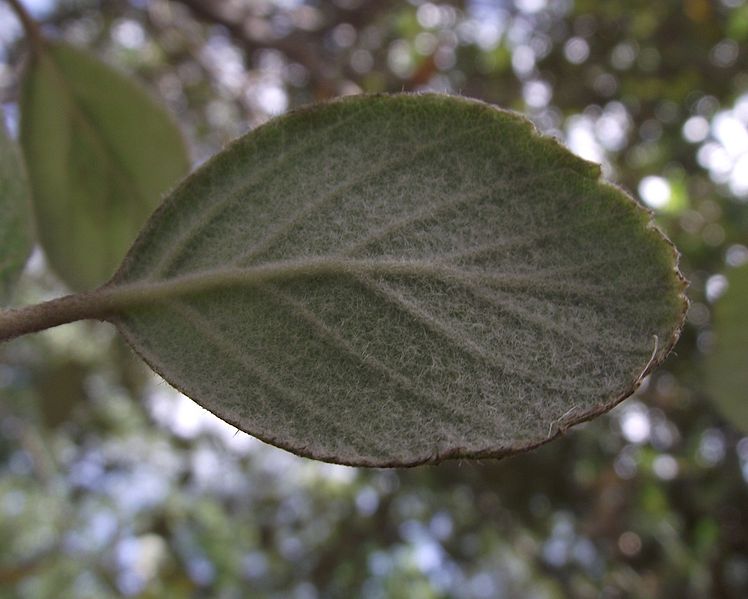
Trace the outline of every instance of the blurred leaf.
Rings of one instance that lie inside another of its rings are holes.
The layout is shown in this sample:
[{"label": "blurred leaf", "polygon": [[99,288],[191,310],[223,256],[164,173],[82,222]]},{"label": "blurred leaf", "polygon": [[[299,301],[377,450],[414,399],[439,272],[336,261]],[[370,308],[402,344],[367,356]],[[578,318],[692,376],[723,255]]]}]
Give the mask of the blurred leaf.
[{"label": "blurred leaf", "polygon": [[45,425],[51,428],[55,428],[69,420],[74,410],[86,397],[85,382],[88,371],[84,365],[74,360],[66,360],[49,367],[35,377],[38,386],[41,415]]},{"label": "blurred leaf", "polygon": [[682,173],[678,173],[668,178],[670,187],[670,196],[666,205],[662,207],[662,212],[673,214],[680,214],[689,207],[689,198],[686,180]]},{"label": "blurred leaf", "polygon": [[5,129],[3,114],[0,110],[0,303],[5,303],[26,262],[32,246],[32,236],[29,215],[29,191],[26,173],[19,151],[15,144],[9,137]]},{"label": "blurred leaf", "polygon": [[677,337],[684,311],[683,282],[675,268],[675,252],[645,211],[619,189],[599,181],[599,168],[574,156],[552,139],[540,137],[526,119],[479,102],[439,95],[357,97],[305,109],[275,120],[236,142],[179,186],[149,222],[111,284],[101,290],[121,315],[113,320],[132,345],[156,371],[207,408],[243,430],[305,456],[348,464],[405,465],[454,457],[502,456],[545,442],[567,426],[602,413],[633,392],[643,376],[664,359]]},{"label": "blurred leaf", "polygon": [[704,516],[697,523],[694,530],[694,544],[697,551],[701,556],[708,556],[710,552],[713,552],[719,537],[719,528],[715,521],[713,516]]},{"label": "blurred leaf", "polygon": [[729,271],[728,276],[729,286],[723,297],[719,299],[715,307],[714,319],[715,349],[709,357],[707,364],[707,375],[708,387],[714,400],[723,414],[737,429],[748,432],[748,264]]},{"label": "blurred leaf", "polygon": [[21,101],[21,141],[29,169],[35,214],[41,242],[53,268],[70,287],[80,291],[102,283],[110,277],[145,221],[165,193],[190,167],[184,140],[176,125],[163,108],[131,80],[87,53],[63,43],[48,43],[32,56],[24,82]]},{"label": "blurred leaf", "polygon": [[744,6],[737,7],[731,14],[727,24],[726,33],[732,38],[739,41],[745,40],[748,35],[748,5],[742,5]]}]

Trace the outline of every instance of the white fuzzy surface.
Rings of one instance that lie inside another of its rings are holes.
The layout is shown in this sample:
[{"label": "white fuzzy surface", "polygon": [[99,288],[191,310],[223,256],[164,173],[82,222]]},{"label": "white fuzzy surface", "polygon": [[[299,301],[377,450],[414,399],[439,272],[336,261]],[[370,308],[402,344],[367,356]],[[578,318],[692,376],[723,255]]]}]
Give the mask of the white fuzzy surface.
[{"label": "white fuzzy surface", "polygon": [[307,109],[275,120],[236,142],[185,181],[151,220],[111,285],[141,290],[159,299],[128,309],[116,323],[137,351],[168,381],[208,409],[250,433],[302,455],[349,464],[406,465],[452,457],[500,456],[539,444],[567,426],[608,409],[634,390],[644,372],[663,359],[677,336],[685,305],[674,250],[634,201],[618,189],[599,181],[599,168],[573,156],[554,141],[537,135],[528,121],[480,103],[438,95],[358,97]]}]

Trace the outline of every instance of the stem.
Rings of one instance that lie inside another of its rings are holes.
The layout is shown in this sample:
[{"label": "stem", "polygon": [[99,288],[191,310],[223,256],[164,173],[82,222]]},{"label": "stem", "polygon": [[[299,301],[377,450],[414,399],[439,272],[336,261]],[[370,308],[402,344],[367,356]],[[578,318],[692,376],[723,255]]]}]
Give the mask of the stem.
[{"label": "stem", "polygon": [[384,270],[403,274],[424,272],[424,266],[397,262],[391,263],[375,263],[368,261],[317,259],[311,258],[257,267],[228,269],[190,275],[164,281],[144,282],[122,285],[105,286],[91,292],[70,295],[38,304],[15,309],[0,310],[0,342],[7,341],[25,334],[36,332],[67,323],[87,319],[106,320],[130,308],[166,301],[173,298],[223,287],[240,286],[253,286],[296,278],[345,274],[365,274]]},{"label": "stem", "polygon": [[[451,265],[433,264],[421,261],[352,259],[346,258],[310,257],[244,268],[234,267],[194,273],[160,281],[142,281],[126,284],[109,284],[92,292],[67,296],[40,304],[16,309],[0,311],[0,342],[25,334],[83,319],[107,320],[132,308],[168,302],[173,299],[223,288],[254,287],[302,278],[350,276],[360,278],[383,275],[428,277],[451,281],[462,281],[472,284],[481,282],[481,275],[463,272]],[[503,274],[498,278],[492,278],[491,283],[507,290],[522,289],[539,286],[549,289],[558,289],[584,297],[595,296],[597,291],[579,286],[539,281],[522,274]]]},{"label": "stem", "polygon": [[19,0],[6,0],[20,21],[31,46],[34,49],[39,49],[42,45],[43,37],[39,26]]},{"label": "stem", "polygon": [[36,332],[67,323],[85,319],[98,319],[102,320],[111,315],[113,311],[110,304],[102,299],[97,292],[93,292],[66,296],[38,304],[15,309],[0,310],[0,342],[7,341],[25,334]]}]

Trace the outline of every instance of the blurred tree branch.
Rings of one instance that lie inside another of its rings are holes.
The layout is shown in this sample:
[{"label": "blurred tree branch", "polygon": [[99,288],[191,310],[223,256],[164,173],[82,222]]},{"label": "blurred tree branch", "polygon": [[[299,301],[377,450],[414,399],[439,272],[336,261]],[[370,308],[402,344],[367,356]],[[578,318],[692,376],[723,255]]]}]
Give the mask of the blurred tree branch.
[{"label": "blurred tree branch", "polygon": [[309,72],[311,85],[318,100],[337,95],[341,77],[355,80],[359,76],[344,64],[337,64],[333,54],[324,48],[325,35],[320,35],[318,31],[343,23],[350,23],[356,30],[360,30],[381,17],[392,4],[392,0],[363,0],[355,8],[349,9],[340,8],[333,3],[327,3],[320,9],[326,13],[316,31],[306,31],[300,28],[295,28],[287,35],[282,37],[268,36],[258,39],[251,29],[252,14],[249,9],[242,10],[231,3],[213,0],[171,0],[189,7],[195,18],[204,22],[222,26],[246,52],[248,56],[258,50],[266,48],[278,50],[291,61],[303,65]]}]

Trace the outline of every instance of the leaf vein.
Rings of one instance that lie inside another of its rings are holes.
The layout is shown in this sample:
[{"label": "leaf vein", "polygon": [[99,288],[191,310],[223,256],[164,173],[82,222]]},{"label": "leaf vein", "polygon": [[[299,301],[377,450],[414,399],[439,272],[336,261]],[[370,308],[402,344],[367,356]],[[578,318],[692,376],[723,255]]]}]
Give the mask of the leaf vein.
[{"label": "leaf vein", "polygon": [[456,134],[438,138],[437,140],[415,146],[408,156],[408,160],[404,161],[401,156],[381,161],[362,173],[340,184],[327,193],[313,199],[304,205],[287,219],[270,228],[269,233],[246,251],[239,255],[231,264],[238,266],[246,265],[266,251],[287,233],[291,232],[294,227],[331,201],[376,175],[380,175],[395,168],[401,168],[410,167],[415,160],[422,157],[428,152],[442,147],[464,136],[473,135],[482,128],[473,128],[460,131]]},{"label": "leaf vein", "polygon": [[[198,310],[179,300],[171,300],[168,305],[215,347],[233,361],[244,368],[263,385],[294,405],[310,420],[314,419],[319,420],[319,412],[310,409],[309,405],[299,393],[281,384],[262,366],[250,358],[251,354],[246,348],[237,346],[227,335],[222,335],[214,329],[210,321],[200,314]],[[330,419],[324,425],[339,435],[344,435],[342,429]],[[354,444],[357,450],[362,451],[365,456],[364,448]],[[354,442],[346,434],[347,441]]]},{"label": "leaf vein", "polygon": [[541,229],[535,229],[531,234],[521,235],[495,240],[469,248],[456,250],[439,256],[440,260],[445,261],[457,259],[464,259],[477,258],[484,254],[488,254],[495,251],[513,249],[536,243],[543,240],[600,224],[604,224],[616,220],[618,216],[605,215],[604,217],[598,217],[562,226],[554,226]]},{"label": "leaf vein", "polygon": [[[196,234],[235,202],[243,199],[252,187],[260,183],[275,172],[282,169],[293,159],[304,154],[319,143],[319,139],[312,139],[307,142],[298,144],[284,153],[278,158],[272,161],[265,167],[257,171],[237,189],[224,198],[212,203],[205,204],[200,211],[195,211],[194,216],[187,225],[185,230],[175,238],[146,275],[146,279],[162,275],[178,258],[187,247]],[[357,111],[319,130],[319,135],[328,135],[347,124],[359,116]]]},{"label": "leaf vein", "polygon": [[[344,337],[341,331],[330,325],[317,315],[303,302],[293,297],[272,284],[260,286],[260,290],[265,292],[280,304],[285,304],[293,315],[307,323],[321,337],[329,340],[337,350],[353,358],[375,374],[382,375],[421,401],[424,407],[428,407],[432,410],[447,410],[453,418],[458,420],[463,426],[474,430],[478,425],[469,418],[470,414],[466,414],[456,410],[454,405],[448,405],[438,401],[418,388],[410,379],[386,364],[372,354],[360,350]],[[490,422],[481,421],[487,427],[480,427],[487,432],[495,432],[494,428],[490,426]]]},{"label": "leaf vein", "polygon": [[514,374],[523,379],[555,392],[559,391],[568,392],[580,392],[578,386],[566,386],[526,370],[518,365],[489,352],[430,313],[420,305],[407,299],[400,293],[385,283],[365,277],[358,277],[359,281],[372,292],[397,306],[421,324],[459,350],[482,362],[490,365],[510,376]]},{"label": "leaf vein", "polygon": [[598,349],[607,350],[611,348],[621,351],[634,354],[643,354],[642,347],[633,345],[617,339],[608,339],[604,342],[596,337],[588,337],[577,332],[574,327],[530,311],[523,308],[515,302],[488,293],[483,289],[467,281],[463,281],[463,286],[475,297],[526,322],[538,326],[542,329],[569,338],[582,345]]},{"label": "leaf vein", "polygon": [[507,181],[500,185],[485,186],[474,192],[463,195],[448,196],[445,200],[435,205],[428,205],[389,223],[371,232],[364,238],[336,251],[336,255],[350,256],[363,249],[375,242],[385,240],[390,235],[420,221],[425,221],[438,215],[443,211],[455,208],[465,203],[483,199],[494,193],[506,191],[515,185],[528,184],[558,172],[569,169],[563,166],[539,173],[533,173],[527,176]]}]

